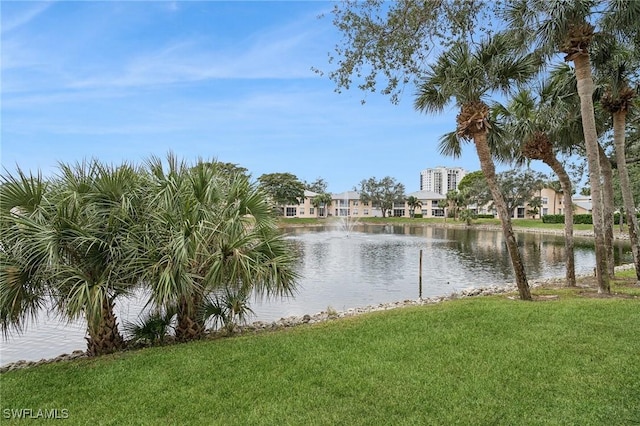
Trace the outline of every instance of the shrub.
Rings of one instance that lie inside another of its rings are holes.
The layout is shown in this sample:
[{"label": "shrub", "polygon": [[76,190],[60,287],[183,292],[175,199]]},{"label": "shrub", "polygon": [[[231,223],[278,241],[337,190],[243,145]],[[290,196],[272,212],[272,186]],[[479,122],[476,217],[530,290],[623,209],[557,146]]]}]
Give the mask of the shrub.
[{"label": "shrub", "polygon": [[[579,214],[573,216],[573,224],[593,224],[592,218],[592,214]],[[542,218],[543,223],[564,223],[565,217],[564,215],[544,215]]]},{"label": "shrub", "polygon": [[564,215],[543,215],[542,218],[543,223],[564,223]]},{"label": "shrub", "polygon": [[423,217],[422,213],[415,213],[414,216],[414,218],[423,218]]},{"label": "shrub", "polygon": [[[615,213],[614,216],[614,223],[618,224],[620,221],[620,213]],[[625,215],[623,212],[623,223],[627,223],[626,213]],[[637,218],[640,219],[640,212],[636,214]]]},{"label": "shrub", "polygon": [[495,217],[495,215],[491,214],[479,214],[475,216],[475,217],[479,219],[494,219]]}]

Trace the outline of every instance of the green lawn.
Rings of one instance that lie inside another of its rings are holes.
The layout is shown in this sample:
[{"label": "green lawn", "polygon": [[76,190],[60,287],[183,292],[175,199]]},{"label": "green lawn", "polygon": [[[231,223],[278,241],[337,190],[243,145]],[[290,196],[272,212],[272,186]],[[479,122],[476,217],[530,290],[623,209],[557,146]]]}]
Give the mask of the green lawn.
[{"label": "green lawn", "polygon": [[585,297],[576,291],[562,290],[558,299],[522,302],[502,296],[463,299],[430,306],[400,309],[270,333],[141,350],[95,359],[49,365],[0,375],[2,414],[8,409],[68,409],[68,424],[135,424],[314,425],[519,424],[631,425],[640,423],[640,301],[636,287],[627,287],[628,298]]}]

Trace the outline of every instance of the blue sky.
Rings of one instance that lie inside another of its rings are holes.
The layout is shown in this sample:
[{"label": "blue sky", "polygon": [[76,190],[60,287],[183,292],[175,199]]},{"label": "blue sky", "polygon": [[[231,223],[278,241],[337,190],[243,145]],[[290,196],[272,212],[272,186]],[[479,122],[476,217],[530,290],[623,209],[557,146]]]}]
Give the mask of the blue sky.
[{"label": "blue sky", "polygon": [[6,169],[41,170],[46,176],[54,172],[58,161],[71,162],[93,157],[109,162],[142,161],[152,154],[164,156],[170,149],[185,159],[212,158],[245,166],[255,179],[263,173],[288,172],[310,182],[321,176],[328,182],[331,193],[350,190],[364,178],[391,176],[404,184],[408,193],[419,189],[419,170],[440,165],[463,167],[471,171],[480,169],[473,145],[466,145],[462,159],[440,157],[436,144],[440,135],[455,128],[455,110],[433,117],[412,110],[414,87],[407,87],[399,105],[392,105],[387,97],[368,93],[364,106],[360,101],[365,95],[356,88],[337,95],[333,81],[312,72],[311,67],[332,70],[326,58],[340,38],[330,18],[331,2],[302,2],[21,2],[1,1],[1,60],[1,162]]}]

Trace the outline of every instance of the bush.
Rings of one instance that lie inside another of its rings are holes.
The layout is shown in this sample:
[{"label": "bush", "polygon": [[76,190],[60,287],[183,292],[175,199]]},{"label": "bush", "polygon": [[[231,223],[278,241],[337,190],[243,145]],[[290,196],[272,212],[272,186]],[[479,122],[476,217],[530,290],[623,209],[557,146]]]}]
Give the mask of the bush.
[{"label": "bush", "polygon": [[564,215],[543,215],[542,218],[543,223],[564,223]]},{"label": "bush", "polygon": [[495,215],[491,214],[480,214],[476,215],[476,218],[481,219],[494,219],[495,217]]},{"label": "bush", "polygon": [[423,218],[423,214],[421,213],[415,213],[414,216],[414,218]]},{"label": "bush", "polygon": [[[593,224],[592,218],[592,214],[579,214],[573,216],[573,224]],[[543,215],[542,219],[543,223],[564,223],[565,217],[564,215]]]},{"label": "bush", "polygon": [[[620,222],[620,213],[615,213],[614,216],[614,223],[617,224]],[[627,221],[626,214],[623,213],[623,223],[625,223],[626,225]],[[636,214],[637,217],[640,221],[640,212]]]}]

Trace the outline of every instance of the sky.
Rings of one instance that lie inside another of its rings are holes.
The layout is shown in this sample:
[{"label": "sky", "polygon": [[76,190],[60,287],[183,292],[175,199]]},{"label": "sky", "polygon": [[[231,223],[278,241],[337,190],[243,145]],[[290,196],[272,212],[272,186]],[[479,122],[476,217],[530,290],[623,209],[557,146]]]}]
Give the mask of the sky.
[{"label": "sky", "polygon": [[291,173],[308,183],[323,177],[331,193],[354,189],[363,178],[391,176],[405,185],[406,193],[419,190],[419,174],[422,169],[440,166],[460,166],[470,171],[480,170],[473,145],[465,145],[461,159],[440,156],[437,148],[439,136],[456,128],[454,107],[440,115],[426,115],[413,110],[415,88],[407,86],[398,106],[391,103],[387,96],[363,93],[356,88],[336,94],[333,81],[312,71],[312,67],[331,72],[328,56],[341,38],[331,21],[332,2],[255,1],[117,2],[70,1],[44,2],[1,1],[1,36],[1,162],[4,169],[13,172],[17,167],[49,176],[56,172],[58,162],[74,162],[92,158],[116,164],[126,161],[141,163],[151,155],[164,156],[171,151],[189,162],[201,158],[233,163],[248,169],[254,179],[265,173]]}]

